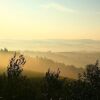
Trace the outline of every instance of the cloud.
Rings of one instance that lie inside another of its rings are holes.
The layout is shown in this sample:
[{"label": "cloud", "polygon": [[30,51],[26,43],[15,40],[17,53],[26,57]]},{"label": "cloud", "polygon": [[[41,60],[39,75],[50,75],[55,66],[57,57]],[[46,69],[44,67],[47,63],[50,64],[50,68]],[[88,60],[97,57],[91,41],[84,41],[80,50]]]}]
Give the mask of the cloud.
[{"label": "cloud", "polygon": [[63,12],[76,13],[77,13],[77,11],[73,9],[68,8],[63,5],[56,3],[51,3],[49,4],[41,5],[42,8],[49,9],[53,9]]}]

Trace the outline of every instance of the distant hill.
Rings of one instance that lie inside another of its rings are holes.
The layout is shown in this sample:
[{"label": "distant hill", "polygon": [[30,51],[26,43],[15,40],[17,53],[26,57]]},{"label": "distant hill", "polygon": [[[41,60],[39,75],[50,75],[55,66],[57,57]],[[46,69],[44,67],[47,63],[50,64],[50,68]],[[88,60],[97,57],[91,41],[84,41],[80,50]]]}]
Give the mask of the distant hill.
[{"label": "distant hill", "polygon": [[5,47],[11,50],[25,50],[40,51],[46,51],[61,52],[70,52],[74,51],[72,52],[77,51],[89,51],[87,52],[99,51],[100,49],[100,40],[83,39],[70,40],[58,39],[57,39],[46,39],[42,40],[0,40],[0,46],[1,46],[0,48],[4,48]]},{"label": "distant hill", "polygon": [[[59,67],[61,71],[61,76],[72,78],[77,78],[78,73],[80,73],[84,70],[81,68],[76,68],[75,66],[71,65],[65,65],[64,63],[60,63],[53,61],[53,60],[42,57],[32,57],[26,56],[26,60],[27,62],[24,68],[24,74],[27,74],[29,76],[33,76],[31,75],[35,76],[39,76],[44,75],[49,68],[53,71],[56,71]],[[7,71],[6,70],[7,66],[9,63],[10,58],[13,56],[13,52],[11,53],[7,52],[9,53],[0,52],[0,61],[1,59],[0,68],[1,72]]]},{"label": "distant hill", "polygon": [[53,62],[55,61],[45,58],[40,57],[42,58],[38,57],[31,58],[33,57],[28,57],[27,59],[27,63],[25,69],[27,70],[39,72],[41,73],[41,72],[45,73],[49,68],[53,71],[55,71],[59,68],[61,71],[61,76],[63,76],[71,78],[77,78],[78,73],[80,73],[84,70],[81,68],[76,68],[75,66],[71,65],[66,65],[63,63]]},{"label": "distant hill", "polygon": [[66,65],[73,65],[77,67],[78,68],[86,68],[84,67],[88,64],[96,63],[95,62],[97,59],[100,60],[100,52],[81,52],[83,51],[79,52],[33,52],[35,51],[31,52],[27,51],[28,52],[22,52],[27,56],[34,57],[38,56],[39,57],[44,57],[48,59],[50,59],[56,62],[64,63]]},{"label": "distant hill", "polygon": [[[78,73],[81,73],[84,69],[87,64],[91,64],[96,62],[94,61],[98,60],[96,59],[100,60],[100,52],[49,52],[51,51],[47,52],[43,52],[25,51],[20,53],[23,53],[25,55],[27,62],[24,68],[24,73],[25,73],[29,76],[35,76],[35,75],[39,76],[44,75],[44,74],[48,69],[49,67],[52,71],[56,71],[58,67],[61,71],[61,75],[66,77],[73,78],[77,78]],[[7,71],[6,70],[7,66],[11,57],[12,57],[14,53],[13,51],[11,52],[2,52],[1,50],[0,55],[0,68],[1,72]],[[16,54],[21,54],[19,53],[18,53]]]}]

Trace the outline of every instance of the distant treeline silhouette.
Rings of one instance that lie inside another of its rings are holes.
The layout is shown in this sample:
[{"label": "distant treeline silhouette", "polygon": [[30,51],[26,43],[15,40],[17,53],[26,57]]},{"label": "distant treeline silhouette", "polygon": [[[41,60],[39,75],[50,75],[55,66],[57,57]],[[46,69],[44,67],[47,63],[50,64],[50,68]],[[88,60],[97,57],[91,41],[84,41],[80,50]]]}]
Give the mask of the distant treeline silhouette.
[{"label": "distant treeline silhouette", "polygon": [[8,49],[7,48],[3,48],[3,50],[1,47],[0,51],[3,52],[8,52]]},{"label": "distant treeline silhouette", "polygon": [[59,69],[55,72],[51,71],[51,69],[48,69],[48,70],[43,78],[35,77],[37,78],[29,78],[26,76],[25,76],[22,74],[24,65],[25,65],[26,61],[25,57],[23,55],[19,55],[18,58],[15,52],[13,59],[12,57],[11,59],[8,66],[7,65],[7,70],[5,74],[0,75],[0,100],[100,100],[100,72],[99,61],[97,60],[95,64],[91,64],[87,65],[85,70],[82,75],[79,72],[78,77],[79,77],[77,80],[65,78],[66,77],[60,77],[60,69],[58,68]]}]

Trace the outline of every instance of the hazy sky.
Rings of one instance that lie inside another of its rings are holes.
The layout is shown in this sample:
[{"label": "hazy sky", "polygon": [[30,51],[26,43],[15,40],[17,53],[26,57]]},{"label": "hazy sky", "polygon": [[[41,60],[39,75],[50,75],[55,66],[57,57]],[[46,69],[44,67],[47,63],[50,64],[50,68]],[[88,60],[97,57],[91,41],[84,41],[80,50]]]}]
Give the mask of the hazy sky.
[{"label": "hazy sky", "polygon": [[100,0],[0,0],[0,38],[17,39],[50,39],[54,38],[69,39],[80,39],[84,38],[93,39],[100,39]]}]

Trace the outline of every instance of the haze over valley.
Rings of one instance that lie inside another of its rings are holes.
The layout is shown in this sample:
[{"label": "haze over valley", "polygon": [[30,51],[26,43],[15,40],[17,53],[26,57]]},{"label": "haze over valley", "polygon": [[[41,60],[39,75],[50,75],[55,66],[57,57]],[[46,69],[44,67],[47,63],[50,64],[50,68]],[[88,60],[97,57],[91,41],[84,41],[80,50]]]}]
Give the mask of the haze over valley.
[{"label": "haze over valley", "polygon": [[31,74],[35,73],[37,75],[39,75],[39,73],[43,75],[49,68],[53,71],[57,70],[59,67],[61,71],[61,75],[65,77],[65,76],[71,78],[77,78],[78,74],[78,73],[82,73],[86,66],[86,65],[95,63],[97,61],[95,60],[100,60],[100,54],[99,50],[100,46],[100,41],[98,40],[83,39],[77,40],[71,40],[53,39],[49,39],[47,40],[0,40],[1,49],[2,47],[6,47],[8,50],[8,52],[2,51],[3,49],[0,51],[0,58],[1,62],[0,67],[3,71],[5,71],[8,63],[9,63],[10,58],[13,56],[15,50],[16,51],[20,53],[20,54],[24,54],[26,58],[27,62],[24,69],[26,74],[28,73],[28,76],[34,76]]},{"label": "haze over valley", "polygon": [[61,52],[78,52],[76,51],[81,52],[79,51],[84,52],[99,52],[100,50],[100,40],[84,39],[40,39],[26,40],[22,40],[18,39],[20,40],[12,39],[0,39],[0,47],[3,48],[5,47],[9,49],[10,50],[22,50],[26,51],[24,50],[29,51],[41,51],[46,52],[44,51],[48,52],[46,51]]}]

